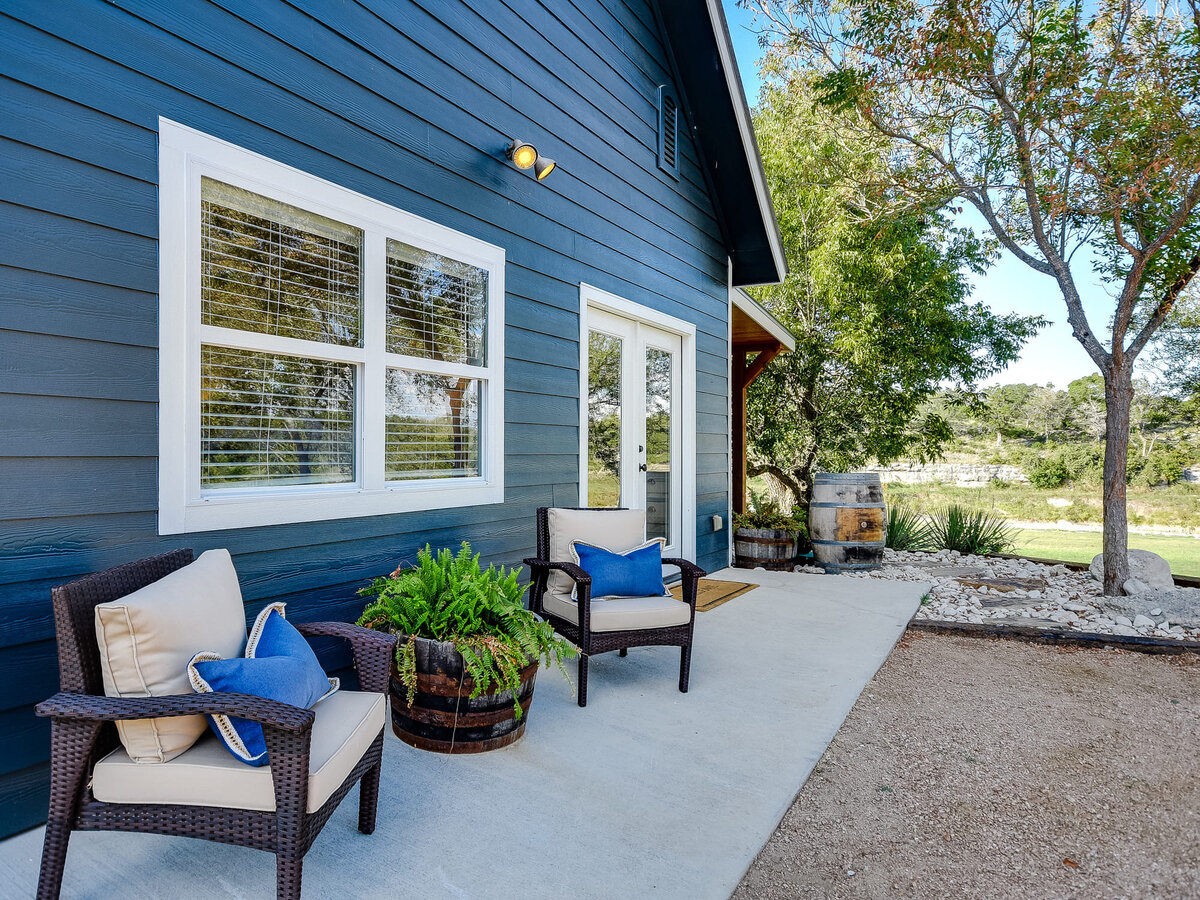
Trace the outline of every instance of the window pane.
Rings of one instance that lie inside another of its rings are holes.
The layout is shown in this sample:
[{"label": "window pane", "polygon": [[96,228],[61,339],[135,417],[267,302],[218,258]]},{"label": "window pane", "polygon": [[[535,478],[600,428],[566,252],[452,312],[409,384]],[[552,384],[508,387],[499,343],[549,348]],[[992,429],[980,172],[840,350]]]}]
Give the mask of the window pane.
[{"label": "window pane", "polygon": [[594,507],[617,507],[621,505],[620,460],[622,340],[617,337],[593,331],[589,333],[588,392],[588,505]]},{"label": "window pane", "polygon": [[201,484],[204,489],[344,483],[355,481],[354,460],[355,429],[354,416],[355,369],[354,365],[204,345],[201,354]]},{"label": "window pane", "polygon": [[386,349],[392,353],[470,365],[485,365],[487,274],[485,270],[389,239],[387,246],[387,328]]},{"label": "window pane", "polygon": [[480,433],[481,381],[472,379],[390,369],[387,374],[386,395],[386,476],[388,480],[467,477],[480,476]]},{"label": "window pane", "polygon": [[357,229],[280,202],[206,178],[202,181],[202,319],[205,324],[345,346],[361,346],[361,299],[360,282],[362,233]]},{"label": "window pane", "polygon": [[647,538],[663,537],[671,541],[671,462],[672,354],[667,351],[648,347],[646,355],[646,460]]}]

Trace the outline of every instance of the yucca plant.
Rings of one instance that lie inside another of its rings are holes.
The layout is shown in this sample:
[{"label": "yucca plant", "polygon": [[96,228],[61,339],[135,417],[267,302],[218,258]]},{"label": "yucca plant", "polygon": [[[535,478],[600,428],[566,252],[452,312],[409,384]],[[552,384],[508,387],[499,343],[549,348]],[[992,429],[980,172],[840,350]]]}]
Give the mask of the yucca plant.
[{"label": "yucca plant", "polygon": [[434,554],[429,545],[419,551],[416,565],[377,579],[358,593],[374,598],[365,608],[358,625],[401,636],[396,653],[397,670],[408,694],[408,704],[413,704],[417,688],[416,639],[422,638],[451,643],[462,657],[464,672],[473,680],[472,698],[495,691],[511,690],[517,719],[524,713],[517,698],[521,669],[537,658],[553,664],[567,676],[563,661],[579,652],[521,603],[526,587],[518,583],[518,571],[492,565],[484,569],[466,541],[455,555],[445,548]]},{"label": "yucca plant", "polygon": [[930,524],[928,518],[909,508],[898,504],[891,504],[888,509],[888,519],[886,537],[886,546],[890,549],[902,551],[924,551],[932,549],[933,542]]},{"label": "yucca plant", "polygon": [[930,516],[930,531],[932,542],[935,548],[954,550],[962,553],[983,555],[1004,552],[1014,545],[1014,532],[1002,519],[982,510],[973,510],[958,504],[953,504]]}]

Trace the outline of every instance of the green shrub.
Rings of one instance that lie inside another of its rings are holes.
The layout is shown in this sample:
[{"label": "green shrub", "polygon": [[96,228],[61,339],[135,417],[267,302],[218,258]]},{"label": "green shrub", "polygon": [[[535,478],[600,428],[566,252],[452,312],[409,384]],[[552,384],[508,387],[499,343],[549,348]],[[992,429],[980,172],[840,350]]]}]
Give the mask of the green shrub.
[{"label": "green shrub", "polygon": [[886,537],[886,545],[889,549],[904,551],[921,551],[931,549],[931,540],[930,527],[927,518],[907,507],[897,504],[891,504],[888,509],[888,517]]},{"label": "green shrub", "polygon": [[735,527],[755,529],[775,529],[791,531],[802,537],[807,537],[808,533],[806,525],[807,513],[802,507],[794,507],[791,513],[784,513],[778,503],[752,490],[747,512],[732,514]]},{"label": "green shrub", "polygon": [[930,529],[932,544],[937,549],[947,549],[969,554],[986,554],[1003,552],[1014,546],[1015,533],[1002,519],[982,510],[973,510],[958,504],[953,504],[930,517]]},{"label": "green shrub", "polygon": [[1053,489],[1061,486],[1067,481],[1068,475],[1065,463],[1060,458],[1041,458],[1025,470],[1031,484],[1035,487],[1045,489]]},{"label": "green shrub", "polygon": [[1129,454],[1127,475],[1129,483],[1146,487],[1174,484],[1182,480],[1183,470],[1188,463],[1187,456],[1176,447],[1157,447],[1144,458],[1139,454]]}]

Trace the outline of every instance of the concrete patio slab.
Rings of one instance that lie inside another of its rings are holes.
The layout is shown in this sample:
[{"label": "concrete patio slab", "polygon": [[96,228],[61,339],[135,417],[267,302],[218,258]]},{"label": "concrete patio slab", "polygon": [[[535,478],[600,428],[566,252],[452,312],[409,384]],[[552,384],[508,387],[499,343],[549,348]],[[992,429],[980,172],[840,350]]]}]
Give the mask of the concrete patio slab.
[{"label": "concrete patio slab", "polygon": [[[917,583],[727,569],[713,577],[761,586],[697,618],[690,693],[677,693],[678,649],[634,648],[624,660],[611,653],[591,661],[588,708],[579,710],[560,676],[541,673],[526,735],[510,748],[478,756],[446,757],[412,749],[388,735],[377,832],[369,838],[356,832],[357,792],[347,797],[305,859],[304,893],[311,898],[525,898],[529,896],[703,898],[727,898],[792,801],[863,689],[897,641],[928,587]],[[185,839],[114,833],[76,833],[70,841],[63,898],[270,897],[274,891],[274,860],[264,853]],[[43,834],[37,829],[0,843],[0,897],[29,897],[36,883]]]}]

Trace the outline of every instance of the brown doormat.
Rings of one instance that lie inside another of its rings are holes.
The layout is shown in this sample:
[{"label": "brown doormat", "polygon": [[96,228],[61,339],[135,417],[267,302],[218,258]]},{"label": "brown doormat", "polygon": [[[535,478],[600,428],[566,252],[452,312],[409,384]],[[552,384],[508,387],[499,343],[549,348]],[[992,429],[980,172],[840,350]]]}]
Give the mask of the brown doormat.
[{"label": "brown doormat", "polygon": [[[724,603],[756,588],[756,584],[723,581],[711,579],[701,579],[698,586],[697,611],[709,611]],[[671,594],[682,601],[682,584],[677,584],[671,587]]]}]

